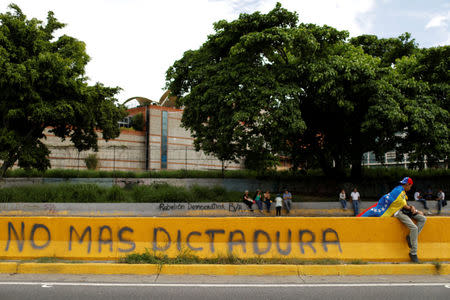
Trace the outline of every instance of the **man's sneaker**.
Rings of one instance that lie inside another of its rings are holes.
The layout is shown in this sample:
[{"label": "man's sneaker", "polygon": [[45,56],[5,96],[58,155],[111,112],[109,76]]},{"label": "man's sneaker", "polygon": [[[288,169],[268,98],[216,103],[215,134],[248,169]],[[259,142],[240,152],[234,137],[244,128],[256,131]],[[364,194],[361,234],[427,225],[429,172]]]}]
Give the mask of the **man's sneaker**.
[{"label": "man's sneaker", "polygon": [[413,247],[412,246],[410,238],[409,234],[408,236],[407,234],[406,239],[407,243],[409,248]]},{"label": "man's sneaker", "polygon": [[419,259],[418,259],[417,255],[416,255],[409,253],[410,258],[412,262],[416,263],[420,263]]}]

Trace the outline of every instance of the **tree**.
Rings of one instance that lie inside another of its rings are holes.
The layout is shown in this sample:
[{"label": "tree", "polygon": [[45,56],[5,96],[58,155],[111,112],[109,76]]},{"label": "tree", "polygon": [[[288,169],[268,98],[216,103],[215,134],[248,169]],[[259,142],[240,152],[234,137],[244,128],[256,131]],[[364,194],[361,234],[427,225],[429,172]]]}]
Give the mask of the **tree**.
[{"label": "tree", "polygon": [[407,121],[403,125],[403,134],[398,136],[395,149],[400,157],[407,153],[410,160],[415,161],[418,168],[423,168],[425,160],[431,166],[441,160],[448,161],[450,156],[450,133],[449,129],[450,117],[450,46],[422,49],[416,54],[397,61],[396,68],[396,75],[402,79],[399,86],[404,96],[403,103],[404,111],[408,116]]},{"label": "tree", "polygon": [[450,67],[450,46],[419,49],[409,34],[406,33],[397,38],[379,39],[375,36],[365,35],[350,39],[351,44],[361,46],[366,53],[381,59],[384,66],[392,66],[394,72],[391,80],[401,92],[402,99],[399,103],[406,117],[399,127],[399,132],[391,138],[395,141],[390,144],[391,149],[384,147],[376,147],[377,156],[381,157],[387,150],[396,150],[398,160],[402,160],[405,154],[408,154],[409,160],[415,162],[412,166],[424,167],[425,157],[429,164],[444,159],[448,159],[450,147],[449,142],[449,111],[450,75],[448,71]]},{"label": "tree", "polygon": [[418,51],[418,47],[414,39],[411,39],[411,33],[405,33],[396,38],[383,38],[379,39],[376,35],[363,35],[356,37],[350,39],[350,43],[355,46],[359,46],[363,48],[364,53],[368,54],[374,57],[377,57],[381,59],[381,65],[385,67],[389,67],[395,64],[396,60],[403,57],[412,55]]},{"label": "tree", "polygon": [[10,4],[11,11],[0,15],[0,157],[3,161],[0,171],[0,178],[17,160],[20,167],[44,170],[50,166],[48,158],[49,151],[41,139],[45,138],[43,132],[45,128],[50,128],[51,133],[62,139],[70,139],[78,150],[98,149],[96,129],[101,130],[105,141],[121,134],[116,123],[125,116],[125,108],[116,105],[115,94],[119,91],[118,87],[112,88],[103,86],[100,82],[90,87],[85,76],[85,67],[90,58],[85,51],[85,44],[72,37],[65,35],[55,38],[53,32],[64,27],[54,16],[52,12],[48,13],[46,24],[34,18],[28,20],[17,5]]},{"label": "tree", "polygon": [[132,116],[131,120],[131,124],[132,128],[138,131],[142,131],[145,130],[145,122],[144,117],[142,113],[139,113],[133,116]]},{"label": "tree", "polygon": [[411,116],[408,112],[402,87],[409,82],[407,78],[400,76],[394,65],[400,58],[417,53],[417,47],[408,34],[389,39],[379,39],[373,36],[363,36],[348,40],[348,33],[326,26],[298,23],[297,15],[286,10],[279,4],[267,14],[241,14],[239,18],[231,22],[221,21],[214,24],[215,31],[198,50],[190,50],[166,72],[167,88],[178,97],[178,104],[184,106],[183,125],[192,131],[198,147],[216,155],[227,154],[234,158],[249,157],[253,166],[256,158],[270,162],[275,155],[285,155],[292,158],[294,170],[305,157],[314,157],[327,175],[343,176],[345,167],[352,165],[352,177],[359,178],[362,173],[362,155],[368,151],[374,151],[379,155],[395,148],[399,142],[398,133],[403,132]]},{"label": "tree", "polygon": [[191,130],[196,148],[215,155],[221,160],[233,160],[260,152],[265,152],[267,157],[276,150],[271,148],[277,144],[271,141],[301,131],[306,127],[300,115],[300,110],[295,107],[298,103],[298,90],[287,82],[283,82],[283,65],[286,61],[283,45],[277,40],[289,37],[286,33],[293,28],[297,19],[296,15],[278,6],[266,15],[256,13],[251,15],[243,14],[234,22],[220,21],[214,25],[217,34],[209,36],[208,41],[198,50],[185,52],[183,58],[176,62],[167,72],[167,86],[178,99],[178,105],[185,107],[181,125]]}]

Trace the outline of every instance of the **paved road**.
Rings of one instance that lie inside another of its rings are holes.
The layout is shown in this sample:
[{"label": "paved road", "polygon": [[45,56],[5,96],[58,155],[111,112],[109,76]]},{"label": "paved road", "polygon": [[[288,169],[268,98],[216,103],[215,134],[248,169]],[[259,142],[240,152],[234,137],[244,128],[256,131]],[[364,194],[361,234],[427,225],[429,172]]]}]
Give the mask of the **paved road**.
[{"label": "paved road", "polygon": [[44,275],[0,275],[0,299],[31,299],[36,300],[47,299],[106,299],[196,299],[246,299],[360,299],[450,299],[450,276],[381,276],[361,277],[357,276],[337,277],[332,276],[322,277],[307,276],[303,277],[294,276],[278,277],[226,276],[138,276]]}]

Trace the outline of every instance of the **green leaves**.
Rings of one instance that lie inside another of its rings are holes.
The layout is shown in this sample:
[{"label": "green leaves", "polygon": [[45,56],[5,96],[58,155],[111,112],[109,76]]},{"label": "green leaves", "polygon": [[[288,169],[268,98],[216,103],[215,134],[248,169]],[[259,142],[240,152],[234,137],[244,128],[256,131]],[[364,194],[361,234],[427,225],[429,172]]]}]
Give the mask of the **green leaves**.
[{"label": "green leaves", "polygon": [[[95,129],[101,130],[105,139],[115,138],[120,133],[117,123],[124,115],[124,108],[116,105],[115,95],[119,89],[106,87],[100,84],[89,86],[85,75],[85,67],[90,58],[85,51],[85,44],[72,37],[64,35],[55,40],[54,32],[65,25],[57,21],[52,12],[48,13],[46,24],[36,19],[28,20],[17,5],[11,5],[12,12],[0,13],[0,129],[0,138],[3,142],[0,148],[4,158],[4,162],[0,170],[0,175],[17,160],[22,167],[44,169],[49,167],[48,150],[40,140],[43,136],[42,132],[47,127],[52,127],[52,131],[58,138],[70,138],[79,151],[97,147],[97,136]],[[16,143],[8,142],[12,138],[16,139]]]},{"label": "green leaves", "polygon": [[[448,144],[449,47],[420,50],[408,33],[397,38],[379,39],[375,36],[365,35],[348,40],[348,32],[326,26],[298,23],[298,16],[277,5],[269,14],[243,14],[232,22],[220,21],[215,24],[215,33],[197,50],[190,50],[166,72],[167,88],[179,97],[178,104],[185,108],[182,124],[194,133],[196,147],[225,160],[247,158],[251,166],[260,165],[263,169],[274,165],[277,155],[288,155],[292,160],[295,169],[304,160],[318,162],[327,174],[340,174],[351,163],[354,178],[361,176],[361,160],[364,152],[373,151],[379,155],[391,150],[398,150],[401,158],[403,153],[418,153],[420,146],[407,149],[407,145],[420,138],[427,142],[428,156],[443,158]],[[416,121],[415,114],[422,117]]]}]

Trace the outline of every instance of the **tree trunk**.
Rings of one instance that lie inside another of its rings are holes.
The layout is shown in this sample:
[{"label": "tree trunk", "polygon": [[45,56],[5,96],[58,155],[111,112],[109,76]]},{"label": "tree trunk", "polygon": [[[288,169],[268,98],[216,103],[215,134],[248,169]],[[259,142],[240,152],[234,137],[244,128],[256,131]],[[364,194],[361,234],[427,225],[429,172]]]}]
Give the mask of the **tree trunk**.
[{"label": "tree trunk", "polygon": [[0,179],[3,179],[5,174],[8,169],[9,168],[14,165],[14,164],[17,159],[17,154],[13,154],[13,155],[9,157],[9,158],[5,160],[0,168]]},{"label": "tree trunk", "polygon": [[325,175],[326,176],[333,176],[333,168],[331,162],[322,151],[318,151],[318,152],[316,155],[317,159],[318,157],[319,164],[321,168]]},{"label": "tree trunk", "polygon": [[354,142],[352,146],[351,157],[352,166],[351,173],[351,178],[354,179],[361,179],[362,175],[362,158],[363,154],[362,145],[361,145],[358,140],[355,144]]},{"label": "tree trunk", "polygon": [[352,157],[352,161],[351,178],[354,179],[360,179],[362,176],[362,164],[361,160],[362,154],[361,152],[360,155],[354,159]]}]

